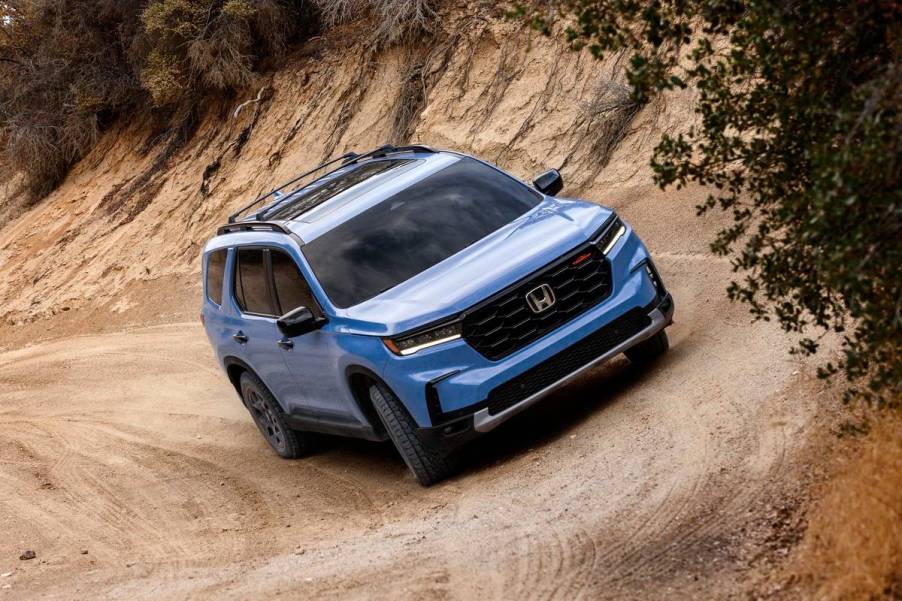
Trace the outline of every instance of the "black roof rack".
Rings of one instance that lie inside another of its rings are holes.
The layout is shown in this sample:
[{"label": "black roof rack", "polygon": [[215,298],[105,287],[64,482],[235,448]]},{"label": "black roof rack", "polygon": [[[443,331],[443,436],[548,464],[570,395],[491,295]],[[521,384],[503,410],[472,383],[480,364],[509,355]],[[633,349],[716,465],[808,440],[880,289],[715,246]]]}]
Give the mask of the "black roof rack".
[{"label": "black roof rack", "polygon": [[[435,153],[434,149],[424,145],[413,145],[397,146],[386,144],[368,152],[361,154],[349,152],[323,163],[262,195],[232,214],[228,218],[228,224],[234,224],[244,212],[287,187],[312,174],[324,168],[342,160],[342,167],[357,162],[366,158],[376,158],[385,156],[391,153],[413,151]],[[218,233],[225,233],[221,231],[228,226],[223,226]]]},{"label": "black roof rack", "polygon": [[229,223],[218,228],[217,235],[246,231],[269,231],[290,234],[292,233],[278,223],[260,221],[251,221],[247,222]]}]

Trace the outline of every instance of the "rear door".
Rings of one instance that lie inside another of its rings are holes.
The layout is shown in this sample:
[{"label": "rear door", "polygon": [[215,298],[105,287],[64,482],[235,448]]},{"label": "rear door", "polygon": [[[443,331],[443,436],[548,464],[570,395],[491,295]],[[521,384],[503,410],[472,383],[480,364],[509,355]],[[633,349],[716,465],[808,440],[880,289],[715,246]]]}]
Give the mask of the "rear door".
[{"label": "rear door", "polygon": [[275,322],[279,314],[272,288],[269,261],[269,249],[260,247],[236,247],[235,266],[233,272],[233,300],[239,312],[239,318],[234,320],[229,334],[235,343],[234,347],[241,358],[253,369],[289,413],[292,400],[297,398],[297,386],[294,379],[288,372],[279,343],[282,336]]}]

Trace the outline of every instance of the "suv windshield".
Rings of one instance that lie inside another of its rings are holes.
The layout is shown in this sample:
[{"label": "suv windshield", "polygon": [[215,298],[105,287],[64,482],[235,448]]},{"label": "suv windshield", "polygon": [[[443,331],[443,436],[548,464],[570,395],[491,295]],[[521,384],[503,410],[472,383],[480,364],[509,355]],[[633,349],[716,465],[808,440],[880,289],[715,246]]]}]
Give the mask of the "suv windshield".
[{"label": "suv windshield", "polygon": [[325,233],[303,247],[303,251],[323,288],[334,304],[341,308],[353,306],[397,285],[469,246],[534,208],[542,199],[541,195],[514,179],[472,158],[462,158],[450,166],[421,180]]}]

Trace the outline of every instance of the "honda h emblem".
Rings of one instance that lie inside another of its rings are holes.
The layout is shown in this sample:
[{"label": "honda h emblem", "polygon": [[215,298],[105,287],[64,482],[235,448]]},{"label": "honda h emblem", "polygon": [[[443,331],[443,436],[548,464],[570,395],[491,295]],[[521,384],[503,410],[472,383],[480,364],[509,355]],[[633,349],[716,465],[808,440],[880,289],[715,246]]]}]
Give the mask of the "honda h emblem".
[{"label": "honda h emblem", "polygon": [[542,284],[526,294],[526,301],[530,309],[536,314],[541,313],[549,309],[555,304],[556,300],[552,288],[546,284]]}]

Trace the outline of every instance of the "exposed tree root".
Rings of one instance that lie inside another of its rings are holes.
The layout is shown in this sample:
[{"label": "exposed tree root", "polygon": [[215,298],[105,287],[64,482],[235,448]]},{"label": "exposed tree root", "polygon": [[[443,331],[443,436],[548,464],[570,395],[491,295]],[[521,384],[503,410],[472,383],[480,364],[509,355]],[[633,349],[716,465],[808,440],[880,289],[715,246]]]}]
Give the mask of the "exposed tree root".
[{"label": "exposed tree root", "polygon": [[409,65],[401,72],[401,87],[391,110],[391,120],[390,141],[397,143],[409,141],[416,128],[420,114],[425,106],[429,92],[435,84],[446,72],[455,49],[461,38],[459,32],[439,43],[434,43],[431,51],[425,53],[427,46],[421,46],[406,49],[402,63]]},{"label": "exposed tree root", "polygon": [[561,169],[572,166],[585,175],[582,179],[581,185],[593,181],[608,164],[614,151],[629,131],[629,127],[642,106],[631,99],[628,86],[609,78],[597,84],[593,97],[583,105],[580,118],[574,123],[574,130],[579,132],[578,140],[559,167]]},{"label": "exposed tree root", "polygon": [[559,83],[558,78],[558,73],[561,60],[560,52],[556,57],[551,71],[548,76],[545,87],[534,104],[530,113],[504,147],[498,152],[494,158],[494,162],[500,162],[503,157],[513,146],[517,141],[531,131],[535,124],[537,116],[541,112],[547,112],[548,102],[552,96],[555,86]]},{"label": "exposed tree root", "polygon": [[528,46],[528,42],[523,42],[523,37],[531,34],[531,30],[525,25],[516,30],[514,35],[505,39],[500,48],[500,54],[496,71],[492,79],[484,89],[476,104],[477,110],[474,116],[476,120],[472,129],[482,129],[493,115],[499,103],[513,82],[521,76],[525,68],[527,54],[525,50]]},{"label": "exposed tree root", "polygon": [[243,102],[231,113],[232,121],[225,139],[231,138],[231,133],[234,126],[234,120],[237,120],[246,107],[253,104],[254,108],[249,122],[240,131],[236,137],[223,148],[216,158],[205,167],[202,177],[200,189],[202,196],[210,195],[211,188],[211,178],[218,172],[227,153],[231,150],[234,158],[239,157],[253,130],[257,124],[265,106],[272,97],[273,93],[272,88],[267,85],[260,89],[255,99]]},{"label": "exposed tree root", "polygon": [[154,177],[167,168],[172,157],[185,146],[195,133],[199,121],[197,111],[191,108],[177,118],[175,124],[158,136],[150,139],[145,145],[145,150],[154,147],[157,141],[164,140],[163,147],[157,154],[152,163],[141,174],[114,187],[103,197],[97,208],[111,215],[116,214],[121,216],[117,225],[121,226],[130,222],[146,208],[157,194],[165,181],[164,177]]}]

